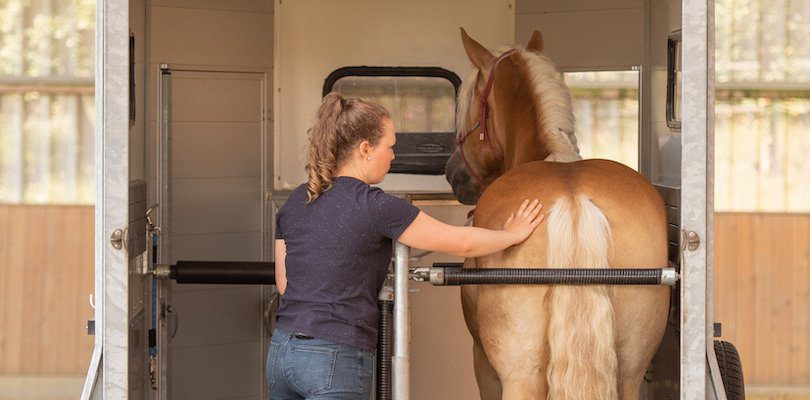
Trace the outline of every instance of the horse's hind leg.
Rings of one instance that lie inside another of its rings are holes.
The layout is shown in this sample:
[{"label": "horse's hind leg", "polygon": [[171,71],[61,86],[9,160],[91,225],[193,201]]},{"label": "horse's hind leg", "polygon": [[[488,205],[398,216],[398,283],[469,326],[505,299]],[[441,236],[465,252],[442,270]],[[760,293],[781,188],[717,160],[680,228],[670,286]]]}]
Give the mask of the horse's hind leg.
[{"label": "horse's hind leg", "polygon": [[[474,370],[479,389],[481,400],[501,400],[501,384],[496,372],[492,366],[480,344],[478,320],[477,315],[477,286],[463,286],[461,289],[461,300],[465,321],[473,339],[473,344]],[[467,268],[475,266],[469,259],[465,265]]]},{"label": "horse's hind leg", "polygon": [[666,325],[667,313],[669,302],[669,289],[665,287],[648,286],[646,287],[623,287],[614,289],[614,303],[618,340],[617,355],[619,359],[619,391],[621,400],[639,400],[643,377],[655,352],[658,347]]},{"label": "horse's hind leg", "polygon": [[478,342],[475,342],[473,347],[474,365],[475,374],[479,389],[481,400],[500,400],[502,397],[502,389],[500,380],[496,372],[490,363],[483,349]]},{"label": "horse's hind leg", "polygon": [[533,400],[546,398],[547,390],[545,375],[545,368],[548,361],[546,336],[547,316],[543,313],[546,289],[537,287],[495,286],[480,286],[478,290],[478,314],[480,329],[479,334],[481,346],[500,380],[503,400]]}]

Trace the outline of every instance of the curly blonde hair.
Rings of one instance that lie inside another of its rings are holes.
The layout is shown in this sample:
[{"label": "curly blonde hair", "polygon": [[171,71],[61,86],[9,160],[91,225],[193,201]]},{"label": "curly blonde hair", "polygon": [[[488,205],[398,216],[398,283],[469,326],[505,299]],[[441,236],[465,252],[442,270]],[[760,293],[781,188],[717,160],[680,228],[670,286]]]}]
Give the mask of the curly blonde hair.
[{"label": "curly blonde hair", "polygon": [[375,146],[383,134],[383,120],[390,117],[389,112],[381,105],[359,99],[345,99],[338,92],[331,92],[323,98],[322,103],[317,112],[315,123],[308,131],[308,155],[305,169],[308,176],[307,191],[309,204],[326,191],[330,189],[340,164],[345,161],[355,146],[365,140]]}]

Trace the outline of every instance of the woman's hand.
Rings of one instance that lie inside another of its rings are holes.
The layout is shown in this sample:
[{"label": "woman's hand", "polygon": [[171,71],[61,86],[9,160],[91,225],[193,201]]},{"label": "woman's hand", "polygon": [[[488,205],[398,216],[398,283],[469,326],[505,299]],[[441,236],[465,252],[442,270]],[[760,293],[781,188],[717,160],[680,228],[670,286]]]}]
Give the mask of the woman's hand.
[{"label": "woman's hand", "polygon": [[544,214],[540,213],[542,205],[537,198],[532,201],[525,199],[516,212],[512,213],[504,223],[503,230],[508,232],[514,236],[514,244],[518,244],[524,241],[544,219]]},{"label": "woman's hand", "polygon": [[540,214],[541,206],[539,200],[535,199],[531,204],[527,199],[508,219],[501,230],[474,227],[449,225],[439,221],[420,211],[416,218],[401,235],[398,240],[406,245],[426,250],[443,252],[464,257],[478,257],[500,251],[525,240],[543,220],[544,216]]}]

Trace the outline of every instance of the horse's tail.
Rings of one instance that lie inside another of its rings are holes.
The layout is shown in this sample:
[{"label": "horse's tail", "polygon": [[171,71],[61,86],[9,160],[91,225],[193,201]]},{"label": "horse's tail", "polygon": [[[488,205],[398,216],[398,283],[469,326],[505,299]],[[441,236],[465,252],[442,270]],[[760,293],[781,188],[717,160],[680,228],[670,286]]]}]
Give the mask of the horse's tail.
[{"label": "horse's tail", "polygon": [[[549,388],[548,400],[586,399],[618,400],[617,376],[618,364],[615,346],[614,313],[606,286],[583,285],[579,286],[553,286],[549,293],[550,316],[547,330],[550,350],[547,377]],[[557,201],[548,215],[548,268],[582,267],[587,268],[608,268],[608,251],[611,241],[610,227],[605,214],[584,195],[579,195],[573,198],[565,197]]]}]

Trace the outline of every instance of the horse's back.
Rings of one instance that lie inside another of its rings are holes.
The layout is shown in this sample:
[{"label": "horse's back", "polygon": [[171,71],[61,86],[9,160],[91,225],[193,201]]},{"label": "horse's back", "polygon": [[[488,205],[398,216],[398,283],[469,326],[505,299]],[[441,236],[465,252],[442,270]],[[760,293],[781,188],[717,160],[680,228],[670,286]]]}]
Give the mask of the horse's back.
[{"label": "horse's back", "polygon": [[[562,199],[587,198],[606,216],[610,226],[612,239],[611,267],[644,267],[663,266],[666,261],[666,223],[663,203],[657,191],[643,176],[628,167],[609,160],[592,159],[569,163],[546,162],[540,161],[526,163],[510,170],[493,182],[481,196],[475,212],[475,226],[498,229],[522,200],[538,198],[544,206],[544,212],[548,213]],[[541,224],[537,231],[525,243],[506,252],[506,258],[517,258],[510,261],[532,261],[536,267],[545,267],[548,231],[546,224]]]}]

